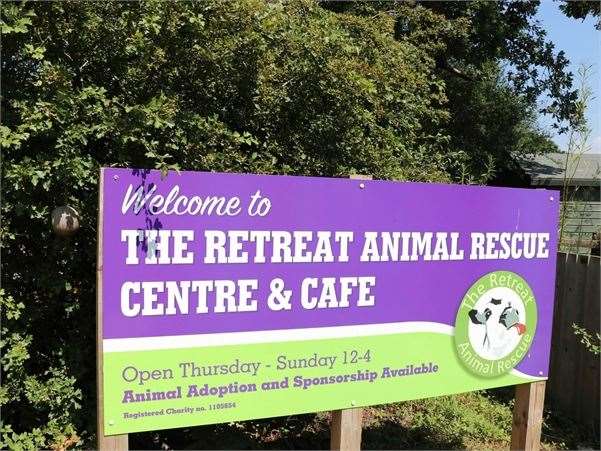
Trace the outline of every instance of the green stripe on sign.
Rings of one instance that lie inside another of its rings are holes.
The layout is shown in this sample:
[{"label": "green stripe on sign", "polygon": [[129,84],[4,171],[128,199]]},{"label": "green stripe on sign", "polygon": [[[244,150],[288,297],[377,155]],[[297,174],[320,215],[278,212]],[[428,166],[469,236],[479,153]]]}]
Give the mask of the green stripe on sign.
[{"label": "green stripe on sign", "polygon": [[452,335],[418,332],[401,334],[319,340],[166,350],[104,353],[105,430],[108,435],[287,415],[387,403],[530,382],[539,378],[507,374],[494,378],[482,378],[468,372],[456,357]]}]

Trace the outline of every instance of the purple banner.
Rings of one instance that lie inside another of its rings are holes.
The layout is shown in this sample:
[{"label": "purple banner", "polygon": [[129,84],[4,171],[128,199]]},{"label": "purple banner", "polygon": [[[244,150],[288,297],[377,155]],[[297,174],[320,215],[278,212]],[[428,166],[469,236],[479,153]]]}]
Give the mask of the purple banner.
[{"label": "purple banner", "polygon": [[[528,354],[516,368],[522,372],[542,376],[540,368],[548,368],[556,260],[559,196],[555,191],[322,178],[185,172],[170,172],[164,179],[157,170],[103,169],[103,326],[105,339],[170,336],[410,322],[428,322],[455,326],[459,308],[470,288],[482,277],[500,271],[516,276],[502,282],[503,287],[519,292],[522,281],[530,289],[536,304],[536,321]],[[504,305],[497,318],[493,307],[498,304],[493,291],[490,308],[476,303],[467,313],[473,325],[485,325],[490,316],[521,335],[525,326],[520,318],[529,302],[525,293],[515,313],[516,303]],[[487,328],[483,339],[494,342],[490,352],[495,352],[494,331]]]}]

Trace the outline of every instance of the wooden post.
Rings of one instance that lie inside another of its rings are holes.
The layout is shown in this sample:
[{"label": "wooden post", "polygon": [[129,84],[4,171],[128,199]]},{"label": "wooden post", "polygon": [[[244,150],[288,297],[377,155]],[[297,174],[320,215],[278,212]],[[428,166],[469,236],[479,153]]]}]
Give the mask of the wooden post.
[{"label": "wooden post", "polygon": [[128,449],[128,434],[108,436],[104,435],[104,414],[103,405],[104,399],[103,388],[103,351],[102,296],[102,280],[103,264],[102,253],[103,221],[102,217],[103,203],[104,172],[102,168],[100,172],[99,189],[99,209],[97,227],[97,295],[96,334],[97,350],[97,445],[99,450],[104,451],[122,451]]},{"label": "wooden post", "polygon": [[546,381],[538,381],[532,383],[516,385],[516,391],[513,418],[511,445],[511,450],[539,451],[540,447],[540,443],[543,417],[544,400]]},{"label": "wooden post", "polygon": [[[351,409],[336,410],[331,412],[331,439],[330,450],[355,451],[360,450],[361,444],[362,422],[362,408],[353,408]],[[357,180],[371,180],[372,176],[356,175],[351,175],[350,178]]]},{"label": "wooden post", "polygon": [[361,447],[362,419],[362,408],[343,409],[342,410],[332,411],[331,424],[331,439],[330,450],[353,451],[358,451]]}]

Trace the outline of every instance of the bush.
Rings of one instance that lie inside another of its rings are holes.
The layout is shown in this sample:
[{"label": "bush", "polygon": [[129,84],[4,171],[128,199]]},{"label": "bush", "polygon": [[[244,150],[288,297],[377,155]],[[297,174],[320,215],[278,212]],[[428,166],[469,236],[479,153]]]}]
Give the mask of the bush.
[{"label": "bush", "polygon": [[[531,105],[498,76],[498,62],[507,44],[504,33],[530,45],[524,30],[536,8],[478,1],[468,6],[431,3],[432,10],[420,5],[395,4],[392,12],[388,2],[324,4],[303,0],[287,2],[252,0],[212,2],[18,2],[2,4],[2,121],[0,139],[3,153],[1,223],[3,337],[0,342],[3,383],[0,394],[3,419],[0,446],[27,449],[70,446],[92,440],[95,427],[95,271],[98,170],[102,166],[333,176],[361,173],[384,179],[483,182],[492,174],[488,161],[501,162],[527,138],[541,137],[531,129]],[[70,239],[51,234],[50,211],[65,204],[79,211],[82,228]],[[451,63],[467,57],[463,69],[476,74],[484,67],[488,75],[474,85],[451,79],[453,73],[440,57],[449,49],[458,49]],[[479,23],[489,17],[501,44],[481,46],[479,39],[489,39],[488,28]],[[479,123],[482,108],[487,108],[487,123]],[[446,95],[467,105],[450,105]],[[485,137],[492,149],[477,147]],[[555,72],[560,73],[566,61],[560,60]],[[528,69],[539,60],[521,63]],[[525,111],[516,121],[515,110]],[[486,32],[471,33],[470,26]]]},{"label": "bush", "polygon": [[[449,180],[440,156],[447,138],[434,131],[447,117],[442,81],[432,76],[433,62],[412,44],[394,41],[393,18],[383,13],[371,18],[332,13],[307,0],[289,5],[248,0],[243,2],[183,3],[65,2],[3,5],[3,124],[0,129],[3,151],[2,248],[3,294],[2,387],[3,432],[2,447],[45,448],[90,438],[95,426],[95,264],[98,167],[103,166],[154,167],[163,170],[178,169],[339,176],[362,172],[382,179]],[[53,236],[48,218],[53,208],[68,204],[80,212],[82,228],[70,239]]]}]

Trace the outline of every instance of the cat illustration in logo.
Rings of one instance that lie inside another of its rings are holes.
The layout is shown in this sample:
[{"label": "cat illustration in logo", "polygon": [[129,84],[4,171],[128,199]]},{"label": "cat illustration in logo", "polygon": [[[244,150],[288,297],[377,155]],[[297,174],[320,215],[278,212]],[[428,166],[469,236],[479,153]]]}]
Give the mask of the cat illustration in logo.
[{"label": "cat illustration in logo", "polygon": [[502,358],[511,352],[519,341],[518,337],[522,335],[526,332],[526,325],[520,322],[520,314],[516,307],[512,307],[511,302],[505,302],[501,299],[492,298],[481,312],[475,309],[469,310],[469,316],[472,323],[476,325],[480,325],[485,328],[484,339],[481,346],[485,353],[496,359]]}]

